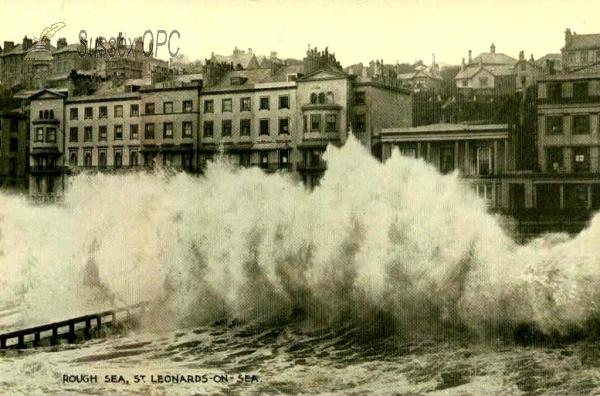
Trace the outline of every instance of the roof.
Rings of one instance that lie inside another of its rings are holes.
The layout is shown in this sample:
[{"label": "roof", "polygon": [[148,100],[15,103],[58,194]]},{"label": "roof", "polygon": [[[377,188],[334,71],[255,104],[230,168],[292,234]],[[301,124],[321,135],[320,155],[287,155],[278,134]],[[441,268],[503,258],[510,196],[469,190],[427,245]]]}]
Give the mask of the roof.
[{"label": "roof", "polygon": [[576,49],[583,49],[596,48],[600,47],[600,34],[586,34],[580,35],[576,34],[572,34],[566,41],[565,48],[569,50]]},{"label": "roof", "polygon": [[479,65],[475,66],[468,66],[464,69],[459,71],[455,77],[455,79],[466,79],[471,78],[483,70],[487,71],[491,74],[495,76],[503,76],[515,74],[515,72],[512,65],[490,65],[484,66]]},{"label": "roof", "polygon": [[439,124],[433,124],[415,127],[397,128],[386,128],[382,129],[382,133],[421,133],[444,132],[458,132],[471,131],[475,132],[488,131],[508,130],[508,124],[485,124],[481,125],[441,123]]},{"label": "roof", "polygon": [[136,92],[108,92],[98,92],[90,95],[86,95],[70,97],[68,100],[69,103],[76,102],[86,102],[106,100],[120,100],[135,99],[140,97],[140,94]]},{"label": "roof", "polygon": [[233,63],[234,67],[239,64],[245,69],[247,68],[255,57],[255,55],[251,53],[247,54],[248,53],[235,53],[237,54],[227,56],[221,55],[212,55],[212,59],[220,63],[226,63],[228,64]]},{"label": "roof", "polygon": [[54,52],[52,53],[57,54],[65,52],[76,52],[80,50],[80,44],[69,44],[59,50],[52,51]]},{"label": "roof", "polygon": [[[0,56],[18,55],[22,55],[28,52],[32,49],[34,48],[37,43],[38,42],[34,42],[31,47],[30,49],[24,51],[22,48],[22,44],[17,44],[9,51],[4,50],[4,52],[0,53]],[[56,47],[55,47],[51,45],[50,46],[49,50],[53,53],[56,51]]]},{"label": "roof", "polygon": [[550,76],[544,79],[544,81],[561,81],[570,80],[589,79],[593,78],[600,79],[600,62],[598,62],[593,64],[569,73],[567,74],[558,74]]},{"label": "roof", "polygon": [[174,78],[175,81],[188,82],[196,81],[197,80],[203,80],[204,78],[204,74],[202,73],[197,73],[193,74],[187,74],[175,75]]},{"label": "roof", "polygon": [[[301,73],[303,69],[303,66],[284,66],[273,76],[271,72],[271,68],[264,68],[247,70],[231,71],[224,74],[218,82],[211,86],[204,89],[204,92],[211,92],[235,89],[247,89],[253,87],[255,84],[271,82],[287,82],[287,74]],[[241,85],[231,85],[231,78],[241,77],[247,80]]]},{"label": "roof", "polygon": [[509,56],[502,53],[482,53],[474,58],[468,65],[478,64],[481,60],[484,65],[512,65],[517,62],[517,60]]},{"label": "roof", "polygon": [[21,91],[15,94],[13,97],[23,99],[31,99],[39,96],[46,92],[52,94],[50,95],[55,96],[58,98],[66,97],[68,93],[68,88],[58,89],[45,89],[25,91]]}]

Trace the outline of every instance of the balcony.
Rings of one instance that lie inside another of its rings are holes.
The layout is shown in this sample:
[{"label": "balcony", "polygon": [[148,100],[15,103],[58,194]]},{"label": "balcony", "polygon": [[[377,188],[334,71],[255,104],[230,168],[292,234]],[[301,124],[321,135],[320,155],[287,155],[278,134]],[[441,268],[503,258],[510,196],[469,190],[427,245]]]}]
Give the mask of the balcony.
[{"label": "balcony", "polygon": [[292,171],[293,167],[292,168],[292,163],[276,163],[272,162],[265,164],[257,163],[253,163],[242,165],[240,166],[245,167],[257,167],[262,169],[266,172],[273,173],[271,172],[284,171]]},{"label": "balcony", "polygon": [[325,171],[327,168],[326,162],[324,160],[321,160],[317,161],[306,161],[298,162],[297,166],[297,170],[300,171]]},{"label": "balcony", "polygon": [[30,167],[30,173],[33,174],[58,174],[62,173],[62,167],[58,165],[35,165]]}]

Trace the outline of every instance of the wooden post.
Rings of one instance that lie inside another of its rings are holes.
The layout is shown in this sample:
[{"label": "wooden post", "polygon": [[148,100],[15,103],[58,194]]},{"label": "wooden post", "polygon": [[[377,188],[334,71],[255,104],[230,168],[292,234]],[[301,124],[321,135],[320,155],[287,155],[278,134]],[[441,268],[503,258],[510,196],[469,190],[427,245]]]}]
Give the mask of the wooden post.
[{"label": "wooden post", "polygon": [[90,337],[91,323],[91,319],[90,317],[86,317],[85,320],[85,324],[84,337],[85,339],[89,339]]},{"label": "wooden post", "polygon": [[21,332],[18,336],[18,348],[21,349],[26,349],[26,346],[24,342],[24,334],[22,333]]},{"label": "wooden post", "polygon": [[39,346],[40,340],[41,338],[40,331],[36,331],[34,337],[33,347],[35,347]]},{"label": "wooden post", "polygon": [[71,322],[69,325],[69,328],[68,341],[71,343],[76,341],[75,326],[75,322]]},{"label": "wooden post", "polygon": [[58,328],[57,326],[53,326],[52,329],[52,336],[50,344],[53,345],[57,345],[58,343]]},{"label": "wooden post", "polygon": [[0,336],[0,349],[6,349],[6,337],[4,336]]}]

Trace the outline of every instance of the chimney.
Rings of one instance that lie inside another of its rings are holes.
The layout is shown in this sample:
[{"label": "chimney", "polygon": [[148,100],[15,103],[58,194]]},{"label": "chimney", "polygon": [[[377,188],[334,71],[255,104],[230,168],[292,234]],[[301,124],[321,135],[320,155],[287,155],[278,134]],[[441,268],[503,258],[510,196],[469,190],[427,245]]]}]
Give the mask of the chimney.
[{"label": "chimney", "polygon": [[[29,50],[32,46],[32,40],[27,38],[27,36],[25,36],[22,42],[22,50],[25,51]],[[47,44],[49,44],[48,42]]]},{"label": "chimney", "polygon": [[4,51],[5,53],[9,52],[15,47],[14,42],[10,41],[4,41]]},{"label": "chimney", "polygon": [[57,50],[61,50],[61,49],[66,47],[67,45],[67,43],[66,38],[59,38],[57,42]]},{"label": "chimney", "polygon": [[472,52],[470,49],[468,52],[468,62],[469,64],[472,63]]},{"label": "chimney", "polygon": [[495,54],[495,46],[493,42],[490,48],[490,52],[491,54]]},{"label": "chimney", "polygon": [[465,58],[463,57],[462,59],[461,70],[465,70],[466,66],[465,62]]},{"label": "chimney", "polygon": [[569,28],[568,27],[565,31],[565,42],[568,43],[570,41],[571,37],[571,32]]},{"label": "chimney", "polygon": [[531,54],[530,59],[531,62],[534,62],[534,58],[533,54]]},{"label": "chimney", "polygon": [[276,59],[277,57],[277,52],[271,51],[270,58],[272,60]]},{"label": "chimney", "polygon": [[248,54],[252,54],[252,48],[248,48]]}]

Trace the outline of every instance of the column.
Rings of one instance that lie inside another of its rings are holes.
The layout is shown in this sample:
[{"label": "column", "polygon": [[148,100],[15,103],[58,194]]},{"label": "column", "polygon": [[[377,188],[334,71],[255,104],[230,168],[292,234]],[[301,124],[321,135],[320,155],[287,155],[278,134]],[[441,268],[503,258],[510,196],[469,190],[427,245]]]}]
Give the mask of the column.
[{"label": "column", "polygon": [[587,186],[587,208],[589,211],[592,207],[592,186],[593,185],[589,184]]},{"label": "column", "polygon": [[423,157],[422,150],[422,144],[423,143],[419,142],[417,144],[417,158],[421,158]]},{"label": "column", "polygon": [[498,142],[499,141],[495,140],[493,142],[493,173],[494,175],[498,175],[499,171],[498,156]]},{"label": "column", "polygon": [[470,145],[468,140],[466,141],[465,142],[465,151],[464,164],[465,168],[464,172],[467,176],[471,174],[471,164]]},{"label": "column", "polygon": [[455,141],[454,148],[454,170],[459,169],[459,142],[457,141]]},{"label": "column", "polygon": [[427,142],[426,151],[426,160],[427,162],[431,162],[431,142]]},{"label": "column", "polygon": [[560,208],[561,210],[564,209],[564,185],[562,184],[561,183],[559,191],[560,199]]},{"label": "column", "polygon": [[509,143],[507,138],[505,141],[504,139],[504,173],[513,167],[509,166]]}]

